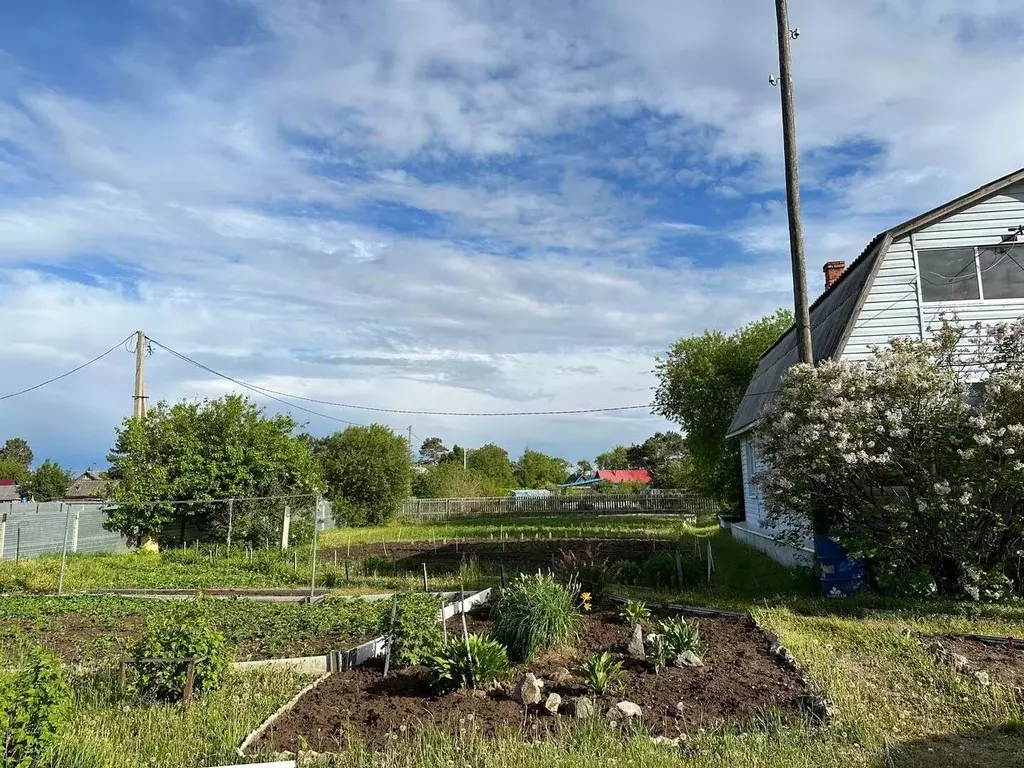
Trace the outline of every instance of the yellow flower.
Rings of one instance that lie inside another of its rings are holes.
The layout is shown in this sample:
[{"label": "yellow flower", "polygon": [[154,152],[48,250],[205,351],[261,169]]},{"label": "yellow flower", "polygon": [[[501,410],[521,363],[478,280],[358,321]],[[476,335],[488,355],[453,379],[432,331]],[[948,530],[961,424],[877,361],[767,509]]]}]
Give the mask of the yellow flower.
[{"label": "yellow flower", "polygon": [[591,610],[591,606],[589,603],[585,603],[584,606],[583,605],[585,611],[589,611]]},{"label": "yellow flower", "polygon": [[584,602],[590,602],[591,598],[591,593],[587,592],[583,592],[582,594],[581,592],[581,597]]}]

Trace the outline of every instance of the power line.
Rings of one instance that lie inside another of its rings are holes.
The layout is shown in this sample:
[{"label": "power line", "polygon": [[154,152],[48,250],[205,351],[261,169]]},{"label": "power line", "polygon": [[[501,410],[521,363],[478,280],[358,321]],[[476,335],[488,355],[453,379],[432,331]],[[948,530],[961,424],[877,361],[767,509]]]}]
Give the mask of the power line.
[{"label": "power line", "polygon": [[97,362],[113,352],[130,340],[134,333],[123,339],[106,351],[94,358],[64,373],[25,389],[0,396],[0,401],[4,400],[28,393],[60,380],[69,376]]},{"label": "power line", "polygon": [[404,415],[493,417],[522,416],[571,415],[627,411],[651,408],[651,404],[595,408],[540,411],[472,412],[413,410],[351,404],[306,397],[250,384],[214,370],[164,345],[150,337],[151,342],[184,360],[213,374],[263,394],[274,399],[273,395],[306,402],[350,409]]}]

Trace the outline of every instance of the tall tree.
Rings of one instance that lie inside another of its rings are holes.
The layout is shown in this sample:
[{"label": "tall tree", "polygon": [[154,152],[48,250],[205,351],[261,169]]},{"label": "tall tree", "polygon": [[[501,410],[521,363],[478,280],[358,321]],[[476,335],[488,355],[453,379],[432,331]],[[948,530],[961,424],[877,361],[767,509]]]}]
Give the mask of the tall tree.
[{"label": "tall tree", "polygon": [[437,465],[448,452],[448,451],[440,437],[429,437],[422,442],[419,453],[422,464],[431,465]]},{"label": "tall tree", "polygon": [[0,456],[0,479],[13,480],[21,487],[28,482],[30,475],[28,468],[18,459]]},{"label": "tall tree", "polygon": [[64,497],[73,479],[72,473],[66,470],[58,463],[47,459],[33,472],[26,486],[27,496],[39,502],[45,502]]},{"label": "tall tree", "polygon": [[472,498],[486,495],[487,485],[474,470],[465,470],[460,463],[447,462],[431,466],[413,479],[413,495],[419,498]]},{"label": "tall tree", "polygon": [[[230,395],[214,400],[184,401],[171,405],[160,401],[143,419],[128,418],[116,432],[115,444],[108,458],[111,477],[119,482],[112,487],[111,496],[118,504],[108,509],[106,525],[130,538],[159,534],[173,523],[198,525],[203,534],[221,536],[226,533],[227,510],[204,502],[216,499],[312,494],[322,489],[322,480],[307,445],[293,433],[297,425],[289,415],[268,415],[246,397]],[[241,523],[236,508],[234,521],[235,539],[240,539]],[[194,504],[152,503],[166,500],[190,501]],[[258,529],[254,522],[246,528],[255,534]]]},{"label": "tall tree", "polygon": [[626,469],[631,467],[627,446],[619,445],[607,452],[600,454],[596,457],[596,462],[598,469]]},{"label": "tall tree", "polygon": [[676,432],[669,431],[657,433],[640,444],[633,444],[627,451],[631,467],[647,469],[651,475],[654,488],[679,488],[689,484],[685,437]]},{"label": "tall tree", "polygon": [[698,489],[713,496],[736,504],[740,503],[742,483],[738,443],[725,439],[729,424],[748,386],[762,354],[792,323],[792,313],[781,308],[776,313],[749,324],[731,334],[714,331],[678,340],[663,358],[656,360],[655,372],[660,382],[655,395],[655,412],[680,424],[686,433],[685,441]]},{"label": "tall tree", "polygon": [[14,460],[21,464],[28,470],[31,466],[34,458],[34,454],[27,441],[19,437],[13,437],[6,440],[3,447],[0,450],[0,458],[4,458]]},{"label": "tall tree", "polygon": [[587,458],[582,458],[577,461],[575,468],[576,475],[585,475],[593,471],[593,465]]},{"label": "tall tree", "polygon": [[516,487],[516,479],[508,453],[502,448],[495,444],[487,444],[476,449],[469,451],[467,459],[468,467],[487,483],[489,495],[503,495],[510,489]]},{"label": "tall tree", "polygon": [[378,524],[386,522],[398,513],[411,492],[412,466],[405,438],[383,425],[374,424],[367,426],[352,426],[328,438],[323,457],[324,476],[327,482],[329,498],[335,501],[337,517],[343,517],[352,524]]},{"label": "tall tree", "polygon": [[551,456],[535,450],[526,449],[515,465],[516,476],[521,488],[543,488],[549,485],[556,485],[565,482],[568,476],[569,464],[562,458]]}]

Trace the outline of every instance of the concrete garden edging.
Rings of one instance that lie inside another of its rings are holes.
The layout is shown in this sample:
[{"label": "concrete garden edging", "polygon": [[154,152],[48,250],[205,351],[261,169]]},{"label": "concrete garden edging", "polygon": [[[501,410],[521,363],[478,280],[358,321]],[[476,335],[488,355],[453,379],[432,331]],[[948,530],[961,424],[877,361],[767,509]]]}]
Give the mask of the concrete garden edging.
[{"label": "concrete garden edging", "polygon": [[[248,670],[262,668],[293,669],[297,671],[311,670],[311,674],[318,674],[318,678],[302,689],[247,736],[235,752],[241,757],[246,757],[245,750],[267,730],[281,715],[292,709],[299,700],[336,672],[349,670],[383,654],[387,647],[387,635],[382,635],[346,651],[333,652],[320,656],[291,659],[276,659],[261,661],[234,663],[233,669]],[[442,608],[442,617],[446,621],[490,600],[492,588],[487,588],[446,605]],[[296,761],[279,763],[282,767],[296,765]],[[443,597],[458,595],[460,593],[441,593]],[[277,766],[278,763],[268,763],[267,766]]]}]

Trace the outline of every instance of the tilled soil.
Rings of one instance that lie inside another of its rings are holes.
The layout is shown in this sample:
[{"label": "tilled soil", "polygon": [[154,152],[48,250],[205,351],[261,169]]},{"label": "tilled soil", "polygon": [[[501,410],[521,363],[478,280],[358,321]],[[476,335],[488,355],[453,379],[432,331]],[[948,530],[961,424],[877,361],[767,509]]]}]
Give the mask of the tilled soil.
[{"label": "tilled soil", "polygon": [[474,558],[482,565],[497,569],[503,564],[510,573],[522,571],[527,572],[549,567],[562,551],[573,551],[579,554],[589,551],[595,559],[603,559],[611,563],[621,560],[641,561],[654,553],[668,551],[672,542],[656,539],[566,539],[528,538],[500,540],[480,539],[468,541],[405,542],[393,544],[371,544],[320,550],[321,563],[330,564],[336,559],[340,565],[345,560],[358,561],[372,557],[381,559],[382,566],[389,562],[399,570],[419,570],[425,562],[430,569],[457,569],[461,564]]},{"label": "tilled soil", "polygon": [[958,635],[932,637],[948,649],[967,658],[973,670],[987,672],[992,681],[1010,687],[1024,687],[1024,639],[1018,640],[1014,646],[988,643]]},{"label": "tilled soil", "polygon": [[[426,670],[420,667],[398,670],[384,679],[381,664],[373,663],[364,667],[330,676],[267,729],[255,749],[261,753],[296,751],[300,746],[318,751],[335,751],[355,742],[376,745],[431,724],[456,730],[471,730],[489,736],[506,729],[521,731],[526,738],[541,738],[556,731],[563,715],[552,716],[539,704],[526,711],[513,696],[511,683],[486,693],[461,691],[439,696],[431,691]],[[643,722],[652,734],[674,737],[723,724],[742,724],[775,707],[785,719],[796,717],[806,690],[794,674],[783,668],[769,651],[768,638],[748,619],[696,617],[705,647],[704,667],[665,670],[656,676],[644,662],[625,660],[626,678],[621,692],[595,701],[598,717],[618,701],[628,700],[643,708]],[[604,649],[623,654],[630,629],[611,614],[587,615],[583,635],[577,649],[547,655],[515,668],[515,678],[529,671],[546,680],[543,694],[559,693],[567,710],[573,698],[587,694],[578,675],[561,685],[550,680],[562,667],[574,671],[583,655]],[[490,626],[485,614],[476,611],[469,619],[469,632],[486,632]],[[461,630],[460,618],[449,622],[449,631]]]}]

